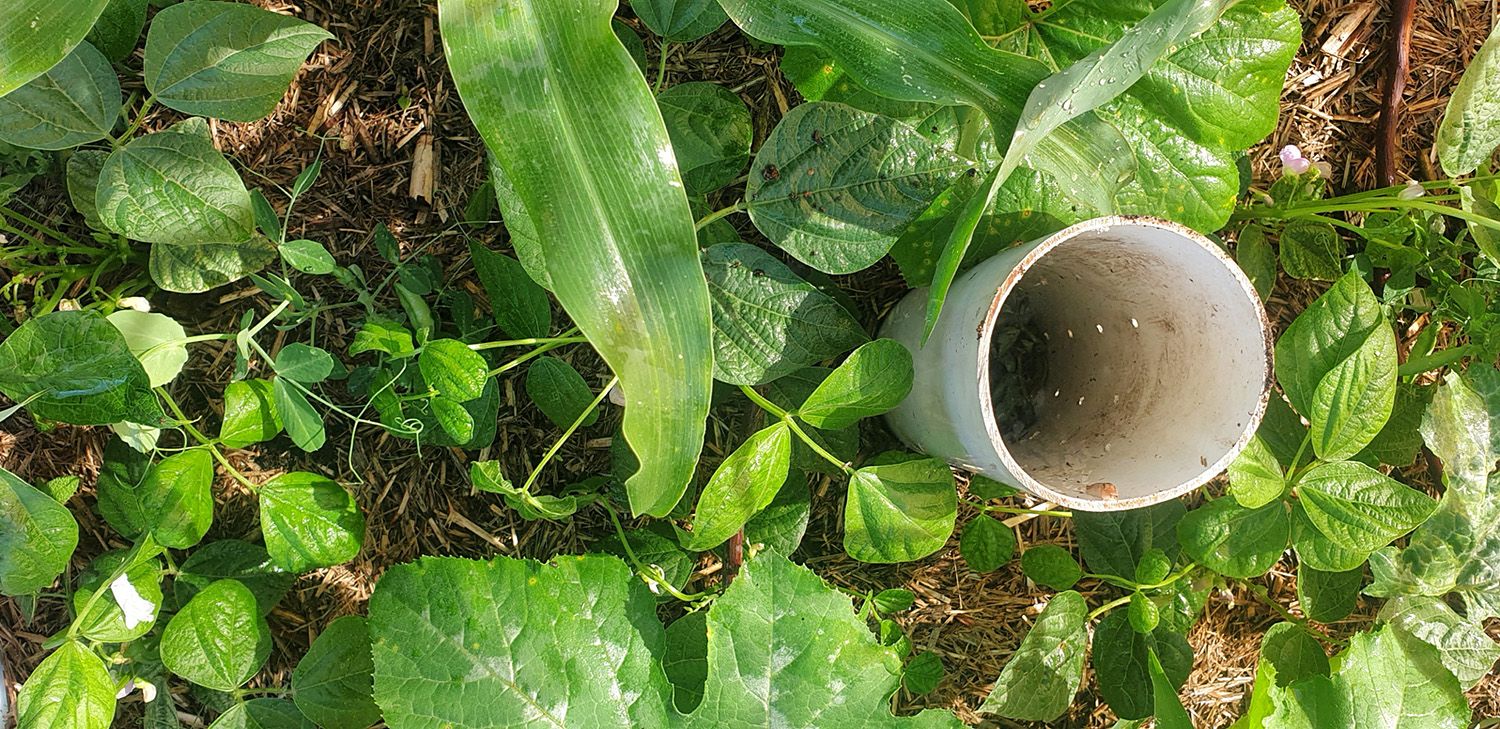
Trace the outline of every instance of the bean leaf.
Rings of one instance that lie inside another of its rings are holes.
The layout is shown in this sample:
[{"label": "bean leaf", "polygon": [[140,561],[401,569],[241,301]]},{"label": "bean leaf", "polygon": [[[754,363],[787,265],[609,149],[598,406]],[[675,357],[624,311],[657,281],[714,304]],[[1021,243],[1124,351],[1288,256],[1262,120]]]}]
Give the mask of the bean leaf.
[{"label": "bean leaf", "polygon": [[159,545],[176,549],[187,549],[202,540],[213,520],[213,460],[207,449],[194,449],[177,453],[149,466],[138,481],[101,476],[99,487],[99,510],[109,523],[124,535],[134,538],[144,534],[150,534]]},{"label": "bean leaf", "polygon": [[316,725],[303,716],[296,705],[288,700],[262,697],[233,704],[216,719],[209,729],[316,729]]},{"label": "bean leaf", "polygon": [[363,542],[366,520],[351,495],[337,482],[317,474],[295,472],[281,475],[263,484],[258,492],[263,533],[267,550],[275,563],[286,570],[296,573],[343,563],[357,556]]},{"label": "bean leaf", "polygon": [[158,426],[165,416],[150,387],[149,376],[131,351],[125,337],[103,316],[93,311],[60,311],[27,320],[0,344],[0,392],[17,403],[24,402],[35,417],[81,425],[104,425],[124,421]]},{"label": "bean leaf", "polygon": [[1308,619],[1319,622],[1330,623],[1341,620],[1351,614],[1357,606],[1359,593],[1363,583],[1363,569],[1356,569],[1340,572],[1326,572],[1305,564],[1299,564],[1297,574],[1297,596],[1303,612]]},{"label": "bean leaf", "polygon": [[1052,544],[1039,544],[1031,547],[1022,553],[1021,564],[1024,574],[1034,582],[1046,587],[1057,590],[1069,590],[1082,576],[1084,572],[1069,551],[1062,547]]},{"label": "bean leaf", "polygon": [[1336,545],[1352,552],[1370,553],[1388,544],[1425,521],[1436,508],[1436,502],[1429,496],[1393,480],[1366,465],[1352,462],[1320,463],[1303,474],[1296,488],[1300,502],[1313,526]]},{"label": "bean leaf", "polygon": [[[618,376],[627,402],[621,432],[642,465],[626,484],[633,513],[665,516],[678,503],[692,478],[702,442],[712,380],[710,303],[697,249],[692,215],[673,157],[660,153],[671,145],[653,97],[641,73],[609,26],[616,6],[597,0],[522,0],[517,4],[488,0],[440,0],[440,18],[450,71],[467,109],[502,173],[492,176],[508,226],[518,208],[534,224],[539,245],[532,246],[560,303]],[[516,241],[523,265],[527,263],[526,246]],[[599,305],[602,291],[610,305]]]},{"label": "bean leaf", "polygon": [[324,381],[333,373],[334,361],[331,354],[323,349],[298,342],[294,342],[282,348],[276,355],[274,368],[278,376],[290,379],[301,383],[313,384]]},{"label": "bean leaf", "polygon": [[333,621],[320,634],[297,665],[292,675],[292,685],[296,707],[304,715],[326,729],[364,729],[380,720],[380,711],[373,698],[373,665],[369,632],[365,618],[357,616],[344,616]]},{"label": "bean leaf", "polygon": [[817,428],[836,430],[850,426],[864,418],[883,414],[900,404],[911,390],[913,379],[913,358],[904,345],[892,339],[879,339],[859,347],[817,387],[797,411],[798,417]]},{"label": "bean leaf", "polygon": [[1343,272],[1342,261],[1346,246],[1335,228],[1325,223],[1302,221],[1294,221],[1286,226],[1280,239],[1280,261],[1287,274],[1294,278],[1306,280],[1333,281],[1339,278]]},{"label": "bean leaf", "polygon": [[69,729],[108,729],[115,712],[115,684],[99,656],[78,641],[68,641],[40,663],[22,687],[17,698],[16,712],[17,726],[27,729],[40,729],[44,727],[65,727]]},{"label": "bean leaf", "polygon": [[631,6],[651,31],[669,41],[678,42],[691,42],[709,34],[725,23],[728,19],[714,0],[637,0]]},{"label": "bean leaf", "polygon": [[715,378],[732,384],[757,385],[775,380],[869,341],[861,325],[842,305],[793,273],[790,268],[756,246],[740,243],[725,243],[710,247],[702,255],[713,305]]},{"label": "bean leaf", "polygon": [[555,357],[546,356],[537,358],[528,368],[525,383],[526,393],[538,407],[558,428],[568,428],[583,415],[582,425],[587,427],[597,422],[599,415],[597,409],[590,410],[596,395],[580,373],[565,361]]},{"label": "bean leaf", "polygon": [[276,248],[267,240],[257,237],[249,192],[232,166],[214,146],[203,119],[189,119],[166,130],[136,138],[112,154],[103,166],[96,194],[98,213],[105,226],[134,240],[153,243],[149,265],[153,279],[167,290],[190,293],[202,292],[259,271],[276,258]]},{"label": "bean leaf", "polygon": [[1285,476],[1280,463],[1263,440],[1255,436],[1227,470],[1230,483],[1229,492],[1240,505],[1248,509],[1256,509],[1280,498],[1286,488]]},{"label": "bean leaf", "polygon": [[40,76],[12,92],[0,96],[0,141],[24,148],[46,150],[63,150],[103,139],[112,131],[119,117],[121,106],[120,84],[108,60],[90,43],[82,42],[65,58]]},{"label": "bean leaf", "polygon": [[917,459],[889,465],[868,466],[855,472],[850,479],[845,509],[844,549],[852,558],[869,563],[895,563],[912,561],[933,553],[945,544],[954,530],[956,519],[956,483],[948,466],[937,459]]},{"label": "bean leaf", "polygon": [[718,546],[741,529],[749,519],[769,505],[787,479],[791,449],[792,434],[786,422],[779,422],[750,437],[722,462],[700,494],[692,531],[684,535],[684,548],[701,551]]},{"label": "bean leaf", "polygon": [[173,582],[174,594],[179,603],[185,603],[210,585],[220,580],[229,579],[237,581],[249,589],[255,598],[259,614],[268,615],[292,585],[296,576],[275,565],[265,547],[234,539],[226,539],[205,544],[194,550],[182,564]]},{"label": "bean leaf", "polygon": [[158,387],[168,384],[180,373],[188,358],[188,354],[185,342],[186,334],[182,326],[170,317],[160,314],[123,309],[114,312],[106,317],[125,338],[127,346],[140,362],[147,374],[151,387]]},{"label": "bean leaf", "polygon": [[979,710],[1018,720],[1050,722],[1059,718],[1068,708],[1081,683],[1083,666],[1088,644],[1086,621],[1087,604],[1079,593],[1067,590],[1052,597],[1005,666],[989,695]]},{"label": "bean leaf", "polygon": [[1286,549],[1291,535],[1291,522],[1286,505],[1277,500],[1255,509],[1245,508],[1231,498],[1220,498],[1187,513],[1178,526],[1178,533],[1183,551],[1194,560],[1214,571],[1227,576],[1239,578],[1257,577],[1269,571]]},{"label": "bean leaf", "polygon": [[241,122],[253,122],[273,112],[305,58],[316,46],[333,36],[325,30],[295,18],[239,3],[203,1],[167,6],[153,18],[146,42],[143,72],[148,90],[164,105],[185,113]]},{"label": "bean leaf", "polygon": [[736,94],[723,86],[706,82],[689,82],[670,87],[658,94],[657,99],[688,194],[708,194],[733,182],[748,162],[754,130],[749,109]]},{"label": "bean leaf", "polygon": [[318,275],[333,273],[337,265],[335,259],[321,243],[306,239],[296,239],[280,244],[278,248],[282,260],[295,269],[304,273]]},{"label": "bean leaf", "polygon": [[120,62],[134,51],[146,23],[148,0],[110,0],[85,39],[98,48],[109,61]]},{"label": "bean leaf", "polygon": [[503,254],[492,251],[477,242],[470,242],[471,258],[490,303],[491,310],[500,329],[511,337],[522,338],[546,337],[551,327],[551,305],[545,290],[530,278],[519,261]]},{"label": "bean leaf", "polygon": [[1445,175],[1452,177],[1467,175],[1489,160],[1500,143],[1500,103],[1493,91],[1500,79],[1500,28],[1496,28],[1490,35],[1469,64],[1450,97],[1437,133],[1435,148]]},{"label": "bean leaf", "polygon": [[0,593],[12,596],[29,595],[51,585],[66,568],[78,541],[78,524],[67,508],[5,469],[0,468]]},{"label": "bean leaf", "polygon": [[224,390],[224,415],[220,433],[220,442],[228,448],[242,448],[274,438],[282,430],[282,422],[276,405],[273,382],[267,380],[254,379],[231,382]]},{"label": "bean leaf", "polygon": [[758,152],[747,184],[746,203],[755,226],[780,247],[807,265],[829,273],[851,273],[871,266],[889,251],[901,234],[956,177],[970,169],[972,163],[935,144],[917,130],[897,120],[838,104],[815,102],[796,107],[783,118]]},{"label": "bean leaf", "polygon": [[981,514],[972,519],[964,528],[960,541],[960,553],[973,571],[982,573],[991,572],[1008,562],[1015,552],[1017,540],[1014,532],[997,519]]},{"label": "bean leaf", "polygon": [[[153,628],[163,602],[161,583],[162,572],[160,563],[154,558],[136,559],[125,572],[123,577],[140,598],[152,605],[152,618],[127,627],[126,614],[115,599],[113,585],[104,581],[125,562],[130,553],[118,550],[105,553],[94,559],[80,578],[71,600],[76,622],[83,637],[102,642],[127,642],[143,636]],[[100,590],[106,591],[93,604],[89,610],[85,611],[95,593]]]},{"label": "bean leaf", "polygon": [[1344,276],[1296,318],[1276,344],[1275,372],[1292,405],[1311,423],[1313,451],[1323,460],[1339,460],[1357,454],[1379,433],[1389,417],[1394,403],[1396,383],[1395,339],[1376,297],[1356,271]]},{"label": "bean leaf", "polygon": [[283,379],[279,378],[273,381],[273,403],[288,435],[297,447],[308,452],[316,451],[322,448],[326,441],[326,430],[324,422],[303,393]]},{"label": "bean leaf", "polygon": [[198,685],[221,691],[231,691],[243,685],[258,672],[270,654],[271,639],[266,621],[258,612],[254,596],[247,587],[234,580],[221,580],[200,591],[169,621],[161,637],[160,653],[163,664],[173,673]]}]

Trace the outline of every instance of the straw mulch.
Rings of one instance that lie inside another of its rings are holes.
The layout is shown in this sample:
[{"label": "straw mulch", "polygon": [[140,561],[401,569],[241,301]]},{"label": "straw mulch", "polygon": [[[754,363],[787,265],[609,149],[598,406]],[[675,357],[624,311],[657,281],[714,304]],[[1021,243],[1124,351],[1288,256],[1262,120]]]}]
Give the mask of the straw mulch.
[{"label": "straw mulch", "polygon": [[[390,271],[368,242],[374,224],[386,223],[408,251],[436,254],[451,280],[480,295],[466,254],[467,235],[503,248],[502,226],[468,230],[457,223],[469,198],[485,178],[482,146],[463,111],[443,62],[433,3],[422,0],[307,0],[299,5],[257,0],[324,26],[338,37],[317,52],[272,118],[252,125],[215,124],[216,140],[255,184],[290,182],[313,158],[323,159],[322,181],[299,203],[292,234],[325,242],[342,262],[358,262],[375,281]],[[256,480],[293,468],[334,474],[353,488],[370,524],[365,549],[355,562],[302,577],[271,619],[276,651],[254,686],[286,685],[291,667],[320,629],[337,616],[361,612],[382,570],[422,554],[547,556],[580,552],[611,531],[607,516],[595,508],[564,524],[524,521],[493,496],[471,494],[466,477],[470,455],[453,449],[418,449],[406,441],[330,419],[330,446],[310,459],[281,441],[232,454],[237,466]],[[813,483],[815,510],[799,559],[837,585],[862,590],[904,585],[918,595],[915,608],[900,617],[917,647],[940,654],[948,675],[932,695],[897,695],[896,708],[942,707],[984,726],[1028,726],[979,716],[975,710],[1049,594],[1026,581],[1015,562],[989,575],[974,574],[957,555],[957,543],[921,562],[894,566],[864,566],[843,556],[840,543],[843,484],[823,477]],[[1253,155],[1259,185],[1277,172],[1276,149],[1289,142],[1333,166],[1338,191],[1364,190],[1375,183],[1372,143],[1379,106],[1388,10],[1386,1],[1292,0],[1304,18],[1304,45],[1288,78],[1280,127]],[[1402,176],[1435,177],[1430,141],[1450,89],[1490,28],[1494,1],[1419,0],[1400,141]],[[1253,676],[1260,635],[1281,616],[1246,590],[1216,591],[1191,639],[1198,658],[1183,695],[1197,727],[1225,727],[1239,714]],[[0,425],[0,464],[33,481],[70,473],[83,474],[85,486],[72,505],[84,532],[73,567],[80,570],[94,554],[126,545],[96,514],[92,489],[107,431],[63,427],[43,435],[20,415]],[[758,144],[798,97],[778,72],[776,54],[724,29],[702,41],[670,48],[667,81],[711,80],[735,89],[753,110]],[[498,439],[480,458],[500,459],[509,474],[524,474],[557,433],[510,377],[504,380]],[[9,670],[7,692],[40,661],[44,637],[66,624],[66,606],[54,595],[42,598],[32,620],[14,600],[0,600],[0,641]],[[160,297],[156,307],[183,320],[193,332],[230,331],[243,307],[266,308],[252,286],[237,285],[211,295]],[[608,470],[610,437],[619,418],[614,410],[568,443],[542,480],[543,490]],[[191,412],[215,413],[234,362],[230,348],[200,344],[175,391]],[[253,494],[221,477],[215,527],[209,538],[258,538]],[[839,280],[871,323],[905,291],[893,266]],[[749,429],[743,412],[730,412],[711,419],[705,468],[711,468]],[[1109,727],[1114,719],[1088,682],[1060,727]],[[1018,523],[1021,544],[1073,544],[1070,521],[1040,517]],[[1292,565],[1285,563],[1259,581],[1282,606],[1296,607]],[[1272,312],[1284,325],[1317,292],[1292,286],[1279,288]],[[1500,682],[1491,676],[1471,693],[1478,717],[1500,716]],[[352,332],[333,311],[318,322],[323,345],[339,350]],[[564,353],[597,387],[607,379],[600,361],[583,346]],[[59,216],[64,195],[53,187],[29,200],[37,212]],[[1376,607],[1366,600],[1356,616],[1326,629],[1341,637],[1367,624]],[[326,281],[307,280],[304,291],[331,304],[348,295]],[[1079,586],[1095,606],[1115,595],[1104,586],[1086,581]],[[185,696],[186,720],[201,727],[211,716]],[[704,585],[719,581],[720,565],[711,556],[700,566]],[[871,451],[892,441],[872,423],[866,430]],[[645,38],[653,70],[660,48],[638,22],[629,22]],[[177,118],[159,110],[147,126],[158,129]]]}]

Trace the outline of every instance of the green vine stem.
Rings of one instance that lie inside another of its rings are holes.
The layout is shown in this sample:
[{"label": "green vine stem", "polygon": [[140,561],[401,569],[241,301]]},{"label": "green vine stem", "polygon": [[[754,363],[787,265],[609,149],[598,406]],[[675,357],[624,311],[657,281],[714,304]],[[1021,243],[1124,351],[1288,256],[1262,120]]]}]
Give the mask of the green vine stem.
[{"label": "green vine stem", "polygon": [[733,205],[710,213],[699,220],[695,225],[695,230],[700,231],[709,225],[737,212],[741,212],[747,209],[745,201],[738,201]]},{"label": "green vine stem", "polygon": [[547,464],[560,450],[569,438],[581,427],[583,423],[594,411],[619,381],[618,376],[614,376],[600,391],[587,407],[577,417],[544,454],[541,459],[531,472],[521,488],[522,491],[529,491]]},{"label": "green vine stem", "polygon": [[237,481],[248,488],[253,492],[258,492],[259,486],[248,479],[232,465],[217,446],[217,441],[209,438],[196,428],[180,406],[164,387],[159,387],[154,389],[158,395],[167,405],[177,419],[179,424],[194,440],[198,441],[201,447],[207,448],[216,461]]},{"label": "green vine stem", "polygon": [[600,500],[610,517],[613,526],[628,558],[640,579],[650,587],[664,591],[678,600],[694,604],[693,609],[698,609],[715,597],[716,593],[685,593],[672,585],[658,565],[643,563],[634,553],[617,512],[608,501]]},{"label": "green vine stem", "polygon": [[826,460],[837,467],[848,476],[852,476],[855,472],[851,465],[836,457],[819,444],[805,432],[795,418],[795,414],[780,407],[755,391],[753,387],[741,384],[740,389],[753,403],[782,421],[811,449]]},{"label": "green vine stem", "polygon": [[134,566],[142,560],[164,552],[162,548],[154,542],[150,534],[145,534],[127,553],[121,563],[97,589],[87,599],[82,609],[77,612],[65,635],[66,640],[73,640],[82,626],[81,619],[90,614],[92,610],[114,582],[122,577]]}]

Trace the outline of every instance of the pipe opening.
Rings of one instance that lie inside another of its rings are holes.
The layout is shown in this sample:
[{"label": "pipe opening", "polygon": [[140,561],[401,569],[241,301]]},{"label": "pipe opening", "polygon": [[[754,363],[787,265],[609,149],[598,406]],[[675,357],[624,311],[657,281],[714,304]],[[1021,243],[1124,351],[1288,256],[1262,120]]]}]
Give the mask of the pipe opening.
[{"label": "pipe opening", "polygon": [[1266,348],[1258,302],[1247,297],[1241,280],[1222,258],[1180,232],[1156,226],[1129,223],[1079,232],[1037,248],[997,292],[989,321],[988,387],[981,397],[986,425],[1003,460],[1012,461],[1018,475],[1052,491],[1081,500],[1104,501],[1146,498],[1155,503],[1163,491],[1202,482],[1224,467],[1260,411],[1267,367]]}]

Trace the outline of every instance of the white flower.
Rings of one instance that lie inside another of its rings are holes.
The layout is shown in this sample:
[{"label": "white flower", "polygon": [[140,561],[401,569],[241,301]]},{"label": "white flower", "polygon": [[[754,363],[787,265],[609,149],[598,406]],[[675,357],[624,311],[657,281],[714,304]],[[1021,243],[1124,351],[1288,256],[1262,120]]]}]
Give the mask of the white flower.
[{"label": "white flower", "polygon": [[120,308],[131,309],[145,313],[151,311],[151,304],[146,298],[137,296],[121,298],[117,303]]},{"label": "white flower", "polygon": [[1312,162],[1304,157],[1297,145],[1287,145],[1280,150],[1279,157],[1283,164],[1286,172],[1298,175],[1305,173],[1312,167]]},{"label": "white flower", "polygon": [[608,399],[611,403],[621,407],[626,407],[627,403],[623,390],[619,384],[617,384],[609,390]]},{"label": "white flower", "polygon": [[1416,200],[1424,196],[1425,190],[1421,184],[1415,180],[1409,179],[1404,187],[1397,195],[1398,199],[1406,201]]},{"label": "white flower", "polygon": [[138,625],[151,622],[155,617],[156,606],[142,597],[124,574],[109,585],[111,592],[116,602],[120,607],[124,615],[125,626],[127,630],[132,629]]},{"label": "white flower", "polygon": [[116,700],[122,699],[129,695],[135,688],[135,683],[133,679],[129,679],[123,684],[117,692],[116,696]]},{"label": "white flower", "polygon": [[77,311],[81,309],[77,301],[72,299],[64,299],[58,302],[57,309],[59,311]]},{"label": "white flower", "polygon": [[128,680],[120,688],[117,692],[116,697],[117,701],[123,699],[137,688],[141,691],[143,702],[148,703],[152,702],[157,696],[157,688],[150,682],[139,679],[133,678]]}]

